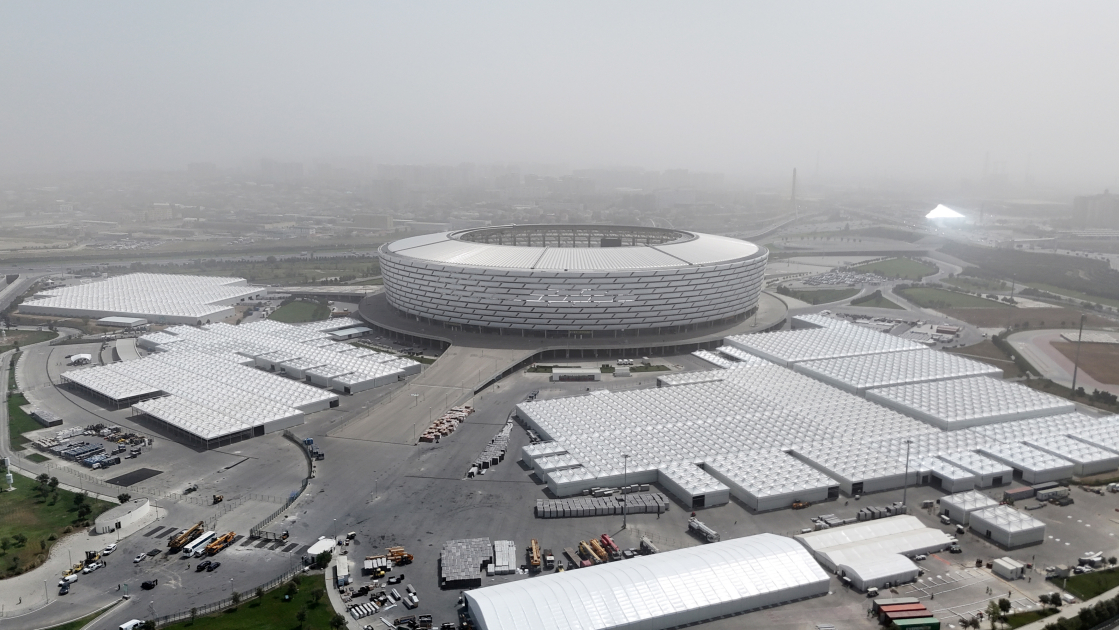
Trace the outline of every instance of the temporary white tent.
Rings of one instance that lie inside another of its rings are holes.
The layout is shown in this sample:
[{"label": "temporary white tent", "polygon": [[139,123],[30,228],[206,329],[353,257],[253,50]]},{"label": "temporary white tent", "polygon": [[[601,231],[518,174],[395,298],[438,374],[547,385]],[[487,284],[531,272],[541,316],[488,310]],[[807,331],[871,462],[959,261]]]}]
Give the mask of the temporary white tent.
[{"label": "temporary white tent", "polygon": [[883,588],[887,585],[893,586],[910,582],[916,579],[919,574],[919,567],[903,554],[872,554],[850,558],[837,567],[840,576],[850,579],[853,587],[861,592],[871,588]]},{"label": "temporary white tent", "polygon": [[1015,548],[1043,542],[1045,538],[1045,524],[1006,505],[1001,505],[971,513],[970,527],[973,532],[1006,548]]},{"label": "temporary white tent", "polygon": [[953,521],[965,525],[969,524],[970,516],[975,511],[989,508],[998,505],[999,502],[979,492],[973,490],[944,497],[940,501],[941,514],[947,516]]},{"label": "temporary white tent", "polygon": [[861,566],[867,559],[888,554],[911,555],[943,550],[951,544],[950,537],[942,531],[925,527],[915,516],[903,515],[857,523],[793,536],[807,547],[821,564],[833,571],[840,565]]},{"label": "temporary white tent", "polygon": [[479,630],[660,630],[826,594],[830,579],[803,548],[788,538],[771,534],[763,534],[666,552],[629,560],[490,586],[465,592],[468,611]]}]

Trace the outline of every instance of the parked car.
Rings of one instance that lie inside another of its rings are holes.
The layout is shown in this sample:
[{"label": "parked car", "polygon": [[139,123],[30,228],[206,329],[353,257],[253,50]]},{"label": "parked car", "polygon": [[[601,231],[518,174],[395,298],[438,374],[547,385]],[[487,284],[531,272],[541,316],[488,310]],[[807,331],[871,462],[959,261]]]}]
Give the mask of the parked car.
[{"label": "parked car", "polygon": [[113,553],[117,549],[117,544],[108,544],[102,552],[102,555],[108,555]]},{"label": "parked car", "polygon": [[206,560],[198,564],[196,568],[196,572],[201,572],[207,569],[212,563],[212,561]]},{"label": "parked car", "polygon": [[78,576],[76,574],[72,574],[63,577],[59,582],[58,586],[62,587],[63,586],[71,584],[78,580]]},{"label": "parked car", "polygon": [[220,567],[221,563],[222,562],[218,562],[214,561],[216,562],[211,562],[208,567],[207,565],[206,572],[211,572],[215,570]]},{"label": "parked car", "polygon": [[133,562],[136,563],[142,562],[147,556],[147,554],[139,554],[134,558]]},{"label": "parked car", "polygon": [[60,596],[68,594],[70,590],[70,585],[71,584],[67,583],[61,586],[58,593]]},{"label": "parked car", "polygon": [[87,574],[92,572],[104,566],[102,562],[93,562],[83,568],[82,573]]},{"label": "parked car", "polygon": [[143,590],[150,590],[154,588],[158,583],[158,579],[151,580],[145,581],[141,584]]}]

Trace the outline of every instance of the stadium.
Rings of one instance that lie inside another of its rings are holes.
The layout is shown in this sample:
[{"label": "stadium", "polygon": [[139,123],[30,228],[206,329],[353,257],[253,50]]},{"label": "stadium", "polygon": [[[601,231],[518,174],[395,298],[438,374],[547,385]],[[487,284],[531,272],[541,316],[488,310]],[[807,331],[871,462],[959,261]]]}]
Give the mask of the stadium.
[{"label": "stadium", "polygon": [[515,225],[470,229],[407,238],[381,246],[379,253],[388,304],[411,319],[456,330],[531,336],[611,336],[684,333],[745,320],[758,305],[768,253],[766,249],[738,239],[664,228],[590,225]]}]

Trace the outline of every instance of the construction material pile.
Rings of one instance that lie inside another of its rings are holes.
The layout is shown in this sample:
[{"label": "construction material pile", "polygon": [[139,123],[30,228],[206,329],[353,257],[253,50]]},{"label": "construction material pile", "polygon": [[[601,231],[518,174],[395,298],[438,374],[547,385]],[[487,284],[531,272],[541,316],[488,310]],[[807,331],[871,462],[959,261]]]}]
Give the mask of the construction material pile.
[{"label": "construction material pile", "polygon": [[603,497],[576,497],[564,499],[537,499],[535,513],[536,518],[554,518],[621,515],[624,508],[625,514],[659,514],[667,511],[669,507],[669,500],[662,493],[650,493],[648,494],[618,495]]},{"label": "construction material pile", "polygon": [[462,406],[452,408],[431,424],[419,438],[419,442],[437,442],[442,437],[447,437],[456,430],[461,423],[465,421],[468,415],[473,412],[472,406]]}]

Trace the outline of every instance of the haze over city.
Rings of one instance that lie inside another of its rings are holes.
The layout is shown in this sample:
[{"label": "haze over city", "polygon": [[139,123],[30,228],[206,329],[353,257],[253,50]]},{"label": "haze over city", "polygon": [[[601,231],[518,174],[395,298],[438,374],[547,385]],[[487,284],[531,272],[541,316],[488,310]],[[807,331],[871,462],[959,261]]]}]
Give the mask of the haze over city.
[{"label": "haze over city", "polygon": [[723,172],[731,182],[785,181],[795,165],[804,177],[836,185],[902,183],[948,186],[995,171],[1048,188],[1107,187],[1119,183],[1117,90],[1110,79],[1119,46],[1110,29],[1119,16],[1115,3],[953,2],[920,5],[876,2],[828,3],[485,3],[481,4],[206,2],[188,4],[16,2],[0,6],[0,79],[3,85],[0,169],[8,172],[177,169],[201,160],[228,167],[264,157],[307,163],[359,157],[383,164],[534,163],[569,169],[618,166]]}]

